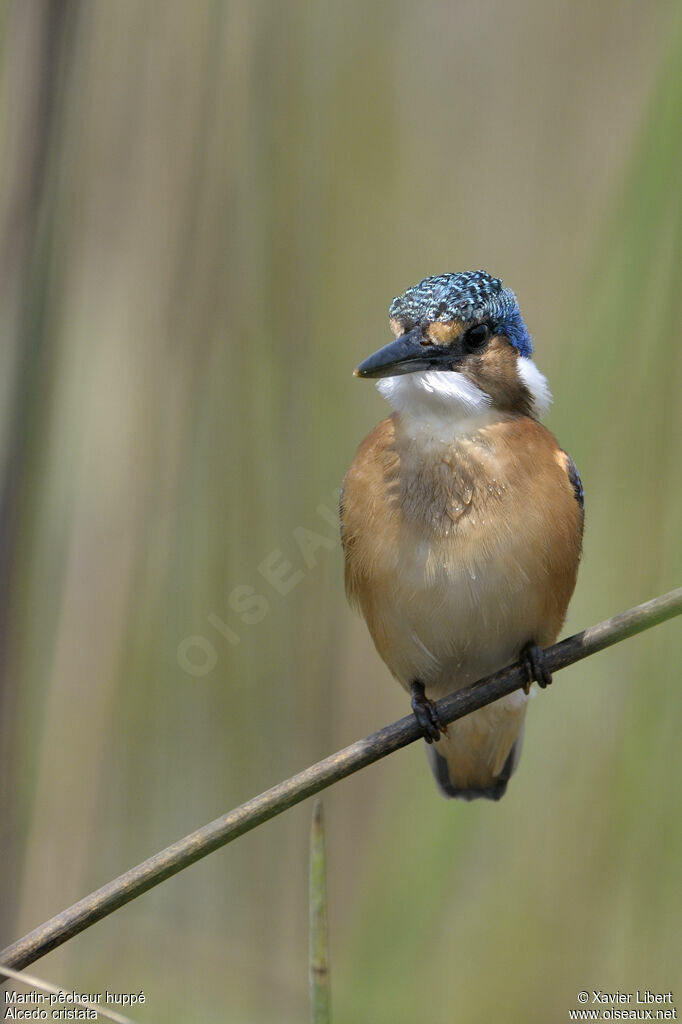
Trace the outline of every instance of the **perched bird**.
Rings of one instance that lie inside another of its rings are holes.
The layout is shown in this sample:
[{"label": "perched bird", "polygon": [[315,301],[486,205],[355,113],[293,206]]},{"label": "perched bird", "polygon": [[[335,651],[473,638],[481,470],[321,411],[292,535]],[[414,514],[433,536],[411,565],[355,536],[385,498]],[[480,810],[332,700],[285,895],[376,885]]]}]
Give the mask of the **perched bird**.
[{"label": "perched bird", "polygon": [[[449,797],[500,799],[519,760],[530,680],[545,686],[551,681],[540,650],[556,640],[575,585],[583,532],[583,490],[575,464],[538,418],[552,401],[547,382],[532,360],[532,343],[513,292],[483,270],[429,276],[393,301],[388,312],[395,339],[361,363],[354,375],[378,379],[377,388],[394,410],[361,443],[345,478],[340,505],[347,595],[361,609],[381,659],[412,697],[412,707],[427,739],[430,764],[441,791]],[[442,728],[431,702],[521,658],[527,664],[529,686]]]}]

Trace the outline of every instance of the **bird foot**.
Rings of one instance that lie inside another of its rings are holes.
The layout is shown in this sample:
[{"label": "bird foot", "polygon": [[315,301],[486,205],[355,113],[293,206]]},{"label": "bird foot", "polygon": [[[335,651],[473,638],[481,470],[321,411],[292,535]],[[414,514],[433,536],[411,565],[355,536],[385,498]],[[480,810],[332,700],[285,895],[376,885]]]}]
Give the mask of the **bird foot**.
[{"label": "bird foot", "polygon": [[521,659],[526,668],[528,680],[524,687],[524,692],[528,695],[532,681],[537,681],[538,685],[543,689],[552,683],[552,675],[547,665],[544,652],[535,642],[530,642],[521,650]]},{"label": "bird foot", "polygon": [[447,728],[441,723],[433,701],[426,697],[424,684],[415,680],[411,685],[411,707],[427,743],[432,743],[437,741],[442,733],[447,732]]}]

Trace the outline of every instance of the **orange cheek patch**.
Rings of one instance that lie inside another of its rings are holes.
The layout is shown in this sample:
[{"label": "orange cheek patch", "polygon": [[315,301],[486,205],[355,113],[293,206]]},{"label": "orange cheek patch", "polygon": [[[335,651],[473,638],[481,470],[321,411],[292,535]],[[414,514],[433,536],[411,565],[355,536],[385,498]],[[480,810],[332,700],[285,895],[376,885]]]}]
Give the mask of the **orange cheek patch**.
[{"label": "orange cheek patch", "polygon": [[430,323],[427,329],[427,336],[434,344],[445,345],[452,343],[463,332],[463,324],[453,321],[448,322],[436,322]]},{"label": "orange cheek patch", "polygon": [[404,332],[405,334],[402,322],[398,319],[392,316],[389,321],[389,325],[391,330],[395,337],[400,337]]},{"label": "orange cheek patch", "polygon": [[517,380],[516,366],[516,356],[509,343],[498,336],[494,336],[489,344],[479,357],[480,365],[485,368],[486,373],[491,374],[498,380],[511,382]]}]

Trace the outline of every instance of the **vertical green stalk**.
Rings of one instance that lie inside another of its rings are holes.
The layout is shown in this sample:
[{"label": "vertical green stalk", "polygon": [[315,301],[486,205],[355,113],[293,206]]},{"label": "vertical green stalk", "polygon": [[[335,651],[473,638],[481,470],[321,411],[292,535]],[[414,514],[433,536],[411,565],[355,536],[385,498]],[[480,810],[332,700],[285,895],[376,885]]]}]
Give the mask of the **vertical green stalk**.
[{"label": "vertical green stalk", "polygon": [[328,943],[326,881],[326,870],[322,802],[318,799],[315,803],[311,828],[310,847],[310,968],[311,1018],[312,1024],[330,1024],[331,1018],[330,980],[328,961]]}]

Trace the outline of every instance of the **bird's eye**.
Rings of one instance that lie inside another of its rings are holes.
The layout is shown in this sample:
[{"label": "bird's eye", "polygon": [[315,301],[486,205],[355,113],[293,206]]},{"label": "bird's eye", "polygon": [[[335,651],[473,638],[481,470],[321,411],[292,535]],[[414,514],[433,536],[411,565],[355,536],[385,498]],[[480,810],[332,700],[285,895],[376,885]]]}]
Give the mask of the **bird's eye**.
[{"label": "bird's eye", "polygon": [[464,335],[464,342],[467,349],[472,351],[481,349],[487,342],[491,334],[490,327],[486,324],[480,324],[470,328]]}]

